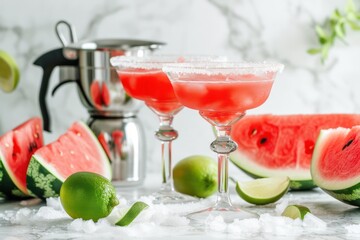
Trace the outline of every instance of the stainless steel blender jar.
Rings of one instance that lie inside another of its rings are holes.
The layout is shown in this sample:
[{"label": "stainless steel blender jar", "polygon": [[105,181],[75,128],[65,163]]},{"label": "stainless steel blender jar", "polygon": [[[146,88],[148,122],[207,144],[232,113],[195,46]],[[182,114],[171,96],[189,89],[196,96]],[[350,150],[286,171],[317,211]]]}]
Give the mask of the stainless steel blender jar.
[{"label": "stainless steel blender jar", "polygon": [[[50,131],[51,122],[46,102],[50,77],[52,72],[56,66],[60,68],[59,84],[52,91],[52,95],[63,85],[69,83],[76,83],[80,99],[90,116],[87,123],[99,140],[110,159],[113,171],[113,182],[118,185],[124,185],[128,186],[141,184],[145,177],[145,143],[143,129],[136,115],[141,103],[126,94],[117,75],[116,71],[110,64],[110,57],[124,55],[134,55],[139,57],[150,54],[165,44],[160,42],[126,39],[107,39],[87,40],[76,42],[76,36],[71,24],[61,20],[56,26],[57,33],[64,46],[45,53],[35,60],[34,64],[43,68],[43,73],[39,96],[40,107],[43,118],[45,131]],[[60,23],[68,26],[70,30],[70,44],[67,44],[59,29]]]}]

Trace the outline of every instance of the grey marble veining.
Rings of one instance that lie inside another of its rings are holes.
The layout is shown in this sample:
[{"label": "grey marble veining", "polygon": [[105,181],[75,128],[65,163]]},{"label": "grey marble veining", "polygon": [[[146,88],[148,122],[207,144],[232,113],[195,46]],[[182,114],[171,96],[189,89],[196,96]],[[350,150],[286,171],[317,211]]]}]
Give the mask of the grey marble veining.
[{"label": "grey marble veining", "polygon": [[[326,64],[321,64],[319,56],[308,55],[305,50],[318,45],[314,29],[316,23],[321,23],[335,8],[344,9],[345,2],[341,0],[326,1],[322,0],[307,1],[295,0],[286,1],[278,0],[182,0],[167,1],[159,0],[150,1],[142,0],[93,1],[77,0],[50,1],[40,0],[30,1],[12,0],[0,0],[0,48],[11,54],[17,61],[21,70],[21,81],[16,91],[10,94],[0,93],[0,132],[4,132],[34,115],[39,115],[38,95],[42,70],[32,64],[37,57],[47,51],[62,46],[54,33],[55,23],[61,19],[69,20],[76,28],[80,39],[114,37],[158,40],[166,42],[167,46],[163,48],[162,53],[201,54],[215,54],[241,57],[245,60],[259,60],[270,59],[282,62],[287,66],[274,85],[270,98],[264,105],[247,113],[312,113],[341,112],[354,113],[360,111],[360,95],[358,95],[360,71],[358,67],[360,47],[360,33],[348,31],[347,40],[348,44],[336,43]],[[213,155],[208,146],[214,135],[209,126],[195,111],[184,110],[175,117],[174,125],[181,135],[174,144],[174,159],[178,160],[192,154],[200,154]],[[48,140],[54,139],[60,134],[75,120],[86,120],[88,115],[79,100],[74,86],[66,86],[53,97],[47,96],[53,122],[53,135],[47,135]],[[149,170],[159,171],[158,157],[161,149],[152,135],[158,124],[156,117],[144,106],[138,114],[145,128],[149,152]],[[55,86],[59,72],[54,71],[50,87]],[[188,123],[190,118],[196,128]],[[196,136],[196,141],[188,141]],[[354,2],[360,6],[360,1]]]}]

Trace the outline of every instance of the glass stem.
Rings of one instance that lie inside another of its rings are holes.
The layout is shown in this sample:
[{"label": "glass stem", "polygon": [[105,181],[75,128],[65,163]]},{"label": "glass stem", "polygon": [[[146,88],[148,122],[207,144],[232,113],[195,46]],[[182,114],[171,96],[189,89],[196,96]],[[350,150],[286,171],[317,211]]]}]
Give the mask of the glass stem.
[{"label": "glass stem", "polygon": [[166,191],[173,191],[172,170],[172,162],[171,149],[172,141],[164,142],[163,140],[161,143],[162,168],[162,183],[161,190]]},{"label": "glass stem", "polygon": [[177,138],[178,134],[176,130],[173,129],[171,125],[173,120],[173,116],[159,116],[160,122],[160,126],[158,130],[155,134],[157,138],[161,141],[161,150],[162,172],[162,182],[161,191],[169,192],[174,190],[173,184],[172,171],[172,141]]},{"label": "glass stem", "polygon": [[222,208],[230,205],[231,207],[231,202],[229,197],[228,186],[228,154],[218,154],[218,192],[216,204],[216,207]]},{"label": "glass stem", "polygon": [[215,208],[219,209],[223,209],[228,208],[232,206],[229,195],[228,182],[229,177],[228,176],[228,169],[229,153],[230,153],[236,150],[237,146],[235,142],[231,140],[230,135],[231,130],[231,126],[216,126],[217,138],[214,142],[212,142],[210,146],[212,150],[218,154],[218,191],[217,200]]}]

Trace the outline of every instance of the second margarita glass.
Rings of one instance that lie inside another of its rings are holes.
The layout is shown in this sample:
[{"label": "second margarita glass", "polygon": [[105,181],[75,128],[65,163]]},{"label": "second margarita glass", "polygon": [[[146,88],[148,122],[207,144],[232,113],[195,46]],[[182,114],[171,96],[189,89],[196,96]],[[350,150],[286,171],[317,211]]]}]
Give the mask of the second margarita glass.
[{"label": "second margarita glass", "polygon": [[229,195],[228,180],[228,162],[229,154],[237,149],[237,144],[230,138],[231,126],[245,115],[246,110],[254,108],[264,103],[268,97],[277,74],[283,69],[283,64],[268,63],[220,62],[216,63],[205,60],[201,62],[180,63],[168,64],[164,66],[163,71],[167,73],[174,88],[175,93],[180,103],[189,108],[198,110],[201,116],[211,124],[216,130],[216,140],[211,143],[210,147],[218,156],[218,192],[216,204],[212,207],[201,211],[189,214],[189,218],[199,221],[204,221],[210,217],[222,216],[225,222],[231,222],[235,219],[239,219],[257,217],[257,215],[238,208],[232,205]]}]

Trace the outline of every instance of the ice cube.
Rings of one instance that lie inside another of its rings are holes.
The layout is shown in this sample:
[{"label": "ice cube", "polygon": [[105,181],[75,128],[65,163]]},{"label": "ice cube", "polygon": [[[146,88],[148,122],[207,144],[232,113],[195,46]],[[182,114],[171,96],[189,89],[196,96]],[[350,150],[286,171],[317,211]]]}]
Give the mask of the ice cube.
[{"label": "ice cube", "polygon": [[33,218],[39,220],[45,220],[56,219],[71,218],[62,210],[57,210],[51,207],[45,206],[43,207],[41,207],[36,213]]},{"label": "ice cube", "polygon": [[83,221],[85,220],[79,219],[75,219],[75,220],[71,222],[68,226],[68,229],[72,231],[83,232],[88,233],[92,233],[96,231],[97,229],[97,227],[95,223],[91,220]]},{"label": "ice cube", "polygon": [[353,225],[344,226],[348,233],[349,234],[360,234],[360,224],[351,224]]},{"label": "ice cube", "polygon": [[314,215],[310,213],[308,213],[304,216],[303,225],[306,228],[314,228],[322,230],[327,228],[327,223],[322,220]]},{"label": "ice cube", "polygon": [[244,220],[235,219],[234,222],[228,225],[228,232],[231,233],[256,233],[260,232],[261,228],[259,220],[255,218],[251,218],[249,219],[242,219]]},{"label": "ice cube", "polygon": [[173,215],[173,216],[166,217],[168,218],[160,225],[167,226],[172,226],[176,227],[181,226],[187,226],[189,224],[190,220],[185,217],[177,216],[178,215]]},{"label": "ice cube", "polygon": [[35,210],[32,210],[28,208],[22,208],[18,210],[15,215],[10,221],[14,224],[25,224],[29,223],[29,219],[30,219],[34,216]]},{"label": "ice cube", "polygon": [[263,232],[267,233],[271,233],[275,235],[297,235],[301,233],[302,231],[301,225],[299,225],[299,222],[287,217],[277,216],[273,216],[269,214],[262,214],[259,219],[261,226]]},{"label": "ice cube", "polygon": [[210,215],[205,221],[205,224],[208,229],[212,231],[216,231],[221,232],[226,230],[227,226],[227,225],[224,220],[222,216],[214,216]]},{"label": "ice cube", "polygon": [[46,205],[49,207],[51,207],[56,210],[63,210],[62,204],[61,203],[60,198],[50,197],[51,198],[47,198],[46,201]]},{"label": "ice cube", "polygon": [[275,210],[275,211],[277,215],[281,215],[285,209],[288,205],[289,203],[288,199],[283,199],[281,202],[276,205]]}]

